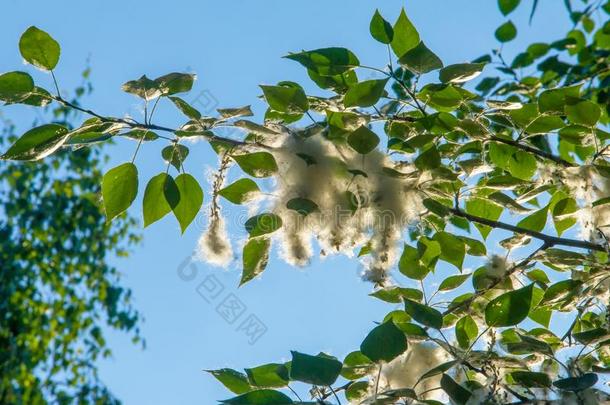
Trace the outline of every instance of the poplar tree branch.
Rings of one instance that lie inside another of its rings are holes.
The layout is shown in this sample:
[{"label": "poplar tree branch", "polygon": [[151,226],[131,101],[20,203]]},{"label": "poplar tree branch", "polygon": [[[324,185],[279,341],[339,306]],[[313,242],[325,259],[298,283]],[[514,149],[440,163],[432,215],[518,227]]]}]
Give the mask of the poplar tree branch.
[{"label": "poplar tree branch", "polygon": [[567,167],[576,167],[577,165],[570,162],[560,157],[553,154],[528,145],[523,144],[517,141],[510,139],[503,138],[491,135],[490,139],[497,142],[512,146],[517,148],[537,155],[541,157],[552,161],[562,166]]},{"label": "poplar tree branch", "polygon": [[533,237],[542,241],[549,247],[557,245],[597,251],[602,252],[606,252],[607,251],[606,247],[591,242],[573,239],[557,237],[513,225],[506,223],[487,219],[469,214],[457,208],[448,209],[453,215],[464,218],[470,221],[489,226],[493,228],[502,229],[516,233]]},{"label": "poplar tree branch", "polygon": [[[59,96],[51,96],[52,99],[65,106],[97,118],[104,122],[121,124],[133,129],[139,129],[152,130],[173,133],[179,130],[154,124],[145,124],[120,118],[103,116],[89,109],[82,107],[62,98]],[[251,143],[220,136],[214,134],[209,136],[204,136],[210,141],[220,141],[228,143],[234,146],[253,146],[271,149],[267,146],[259,143]],[[165,137],[165,139],[173,141],[173,139]]]}]

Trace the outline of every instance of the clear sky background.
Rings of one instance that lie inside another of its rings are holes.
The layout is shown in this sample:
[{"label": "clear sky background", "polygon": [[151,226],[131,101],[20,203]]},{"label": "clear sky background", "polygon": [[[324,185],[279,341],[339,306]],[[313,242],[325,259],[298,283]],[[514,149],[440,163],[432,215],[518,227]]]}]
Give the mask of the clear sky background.
[{"label": "clear sky background", "polygon": [[[331,46],[346,46],[356,53],[363,64],[382,67],[387,61],[387,49],[372,39],[368,31],[369,20],[377,7],[388,20],[394,21],[403,5],[429,47],[447,64],[471,60],[498,46],[492,33],[505,20],[498,11],[495,0],[415,0],[407,1],[323,0],[295,1],[263,0],[212,1],[208,0],[168,1],[99,0],[41,1],[4,0],[0,36],[0,71],[32,68],[22,65],[17,46],[20,34],[32,24],[52,34],[62,45],[61,61],[56,71],[62,89],[71,90],[80,82],[79,75],[89,59],[95,92],[84,101],[87,106],[106,115],[141,117],[141,108],[137,99],[120,91],[120,84],[144,74],[154,77],[174,71],[195,71],[199,78],[192,93],[183,97],[205,112],[206,106],[235,107],[251,103],[259,118],[266,106],[260,101],[258,84],[290,80],[302,83],[310,94],[318,94],[299,64],[282,58],[287,52]],[[306,269],[296,269],[273,257],[263,277],[237,289],[241,265],[238,259],[229,270],[215,269],[197,261],[194,279],[186,282],[178,274],[179,265],[190,256],[205,225],[203,214],[182,237],[175,219],[170,216],[143,231],[144,240],[129,259],[110,259],[124,273],[124,284],[133,290],[134,302],[143,315],[142,334],[148,343],[145,350],[131,344],[127,335],[111,333],[107,336],[115,356],[99,365],[103,379],[125,404],[209,404],[232,395],[203,370],[227,367],[240,368],[289,359],[291,349],[314,354],[322,350],[341,358],[356,348],[376,320],[380,320],[393,307],[367,296],[372,286],[361,281],[358,261],[338,257],[316,260]],[[521,9],[511,17],[519,27],[519,37],[505,48],[510,56],[530,42],[557,39],[571,27],[560,0],[542,0],[532,27],[526,26],[531,0],[524,0]],[[193,144],[185,168],[203,182],[216,164],[216,157],[206,143]],[[165,167],[160,156],[161,142],[145,145],[138,158],[141,186]],[[233,324],[228,324],[215,310],[217,303],[232,292],[246,307],[246,312]],[[246,334],[235,330],[248,313],[256,315],[267,327],[267,332],[252,346]],[[197,291],[198,285],[212,274],[225,288],[215,303],[207,303]],[[243,238],[243,211],[227,204],[225,212],[237,246]],[[137,144],[124,139],[109,149],[112,166],[129,160]],[[178,127],[184,119],[169,105],[163,105],[155,122]],[[24,118],[16,123],[25,128],[31,123],[30,114],[16,106],[0,109],[7,116]],[[50,78],[34,71],[36,83],[50,89]],[[141,216],[141,193],[133,208],[134,215]],[[211,201],[206,187],[206,203]]]}]

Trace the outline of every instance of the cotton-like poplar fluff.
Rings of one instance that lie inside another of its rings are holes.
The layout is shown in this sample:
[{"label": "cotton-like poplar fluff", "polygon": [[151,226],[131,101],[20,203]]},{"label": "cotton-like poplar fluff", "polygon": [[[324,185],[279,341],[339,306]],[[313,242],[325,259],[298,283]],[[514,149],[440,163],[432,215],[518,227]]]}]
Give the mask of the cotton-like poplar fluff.
[{"label": "cotton-like poplar fluff", "polygon": [[218,192],[222,187],[224,183],[226,172],[230,165],[229,157],[225,155],[221,159],[221,163],[219,171],[212,176],[212,180],[213,198],[210,207],[210,212],[208,228],[201,236],[198,242],[198,250],[197,252],[199,259],[216,266],[225,267],[229,264],[233,257],[233,253],[224,218],[221,213],[220,206],[218,203]]},{"label": "cotton-like poplar fluff", "polygon": [[[366,155],[358,154],[347,145],[341,146],[326,139],[319,134],[308,138],[287,136],[284,143],[272,152],[278,164],[279,169],[271,210],[282,217],[283,225],[278,235],[282,242],[281,253],[286,262],[299,266],[305,266],[313,255],[312,239],[317,239],[323,255],[334,253],[353,255],[355,248],[369,243],[371,253],[366,264],[365,278],[382,284],[387,275],[387,270],[396,263],[399,240],[406,225],[416,220],[422,209],[422,200],[417,190],[418,178],[410,166],[401,168],[400,172],[405,174],[397,177],[384,173],[383,168],[397,169],[397,165],[382,152],[375,150]],[[286,206],[294,198],[307,199],[318,205],[315,211],[304,215]]]},{"label": "cotton-like poplar fluff", "polygon": [[[388,363],[383,365],[379,383],[379,392],[393,389],[408,388],[414,389],[417,394],[421,399],[438,400],[442,400],[442,392],[437,390],[425,393],[423,393],[440,385],[441,374],[429,378],[423,379],[415,386],[421,376],[425,373],[445,362],[449,360],[442,348],[423,342],[418,342],[410,345],[407,351],[400,356]],[[375,374],[371,382],[371,396],[374,395],[374,390],[377,383]]]},{"label": "cotton-like poplar fluff", "polygon": [[610,236],[610,203],[593,206],[596,201],[610,197],[610,178],[602,176],[593,165],[585,165],[573,168],[560,168],[549,165],[539,166],[539,181],[544,184],[564,185],[572,192],[579,206],[576,216],[579,224],[581,237],[596,243],[605,244]]},{"label": "cotton-like poplar fluff", "polygon": [[201,236],[198,242],[198,257],[202,260],[217,266],[224,267],[229,264],[233,257],[233,253],[226,227],[224,219],[221,215],[215,218],[211,218],[208,228]]},{"label": "cotton-like poplar fluff", "polygon": [[485,270],[487,275],[494,278],[501,279],[506,275],[510,268],[509,261],[504,257],[499,255],[493,254],[489,259],[485,266]]}]

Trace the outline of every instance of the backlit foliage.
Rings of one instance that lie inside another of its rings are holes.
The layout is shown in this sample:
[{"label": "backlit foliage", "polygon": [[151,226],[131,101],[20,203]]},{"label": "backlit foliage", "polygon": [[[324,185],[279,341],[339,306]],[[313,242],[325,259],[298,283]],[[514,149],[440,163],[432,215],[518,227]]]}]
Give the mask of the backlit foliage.
[{"label": "backlit foliage", "polygon": [[[389,59],[377,65],[363,62],[349,49],[334,47],[291,53],[285,57],[303,66],[320,91],[307,95],[301,85],[290,81],[260,87],[268,107],[262,123],[253,122],[250,106],[220,109],[217,116],[206,116],[176,95],[192,89],[195,75],[174,72],[154,79],[145,76],[125,83],[122,88],[146,103],[144,121],[104,116],[65,100],[60,94],[38,88],[28,74],[14,71],[0,76],[0,98],[8,102],[38,105],[52,101],[92,116],[75,130],[47,125],[25,133],[2,157],[8,160],[37,160],[65,149],[84,147],[113,138],[130,137],[142,142],[161,141],[169,144],[162,152],[168,166],[145,185],[143,208],[145,226],[173,212],[183,231],[202,208],[203,194],[196,180],[184,171],[182,163],[189,155],[188,139],[204,139],[219,156],[220,167],[214,179],[209,226],[199,243],[202,256],[213,264],[226,265],[232,258],[234,245],[226,235],[221,199],[244,205],[253,216],[243,224],[248,237],[243,249],[243,285],[264,271],[274,245],[287,262],[304,267],[313,255],[339,253],[356,256],[366,267],[363,277],[374,284],[373,297],[401,307],[379,320],[358,348],[341,361],[323,353],[314,355],[292,352],[292,362],[269,364],[240,371],[224,369],[209,372],[236,395],[225,404],[285,404],[303,401],[290,385],[298,382],[311,385],[310,396],[318,403],[339,403],[344,395],[351,403],[509,403],[546,399],[563,403],[598,403],[607,400],[604,373],[610,371],[610,327],[607,316],[610,282],[609,248],[610,224],[610,134],[608,130],[610,106],[610,2],[565,0],[563,4],[575,28],[553,43],[533,43],[510,62],[499,48],[467,63],[442,61],[425,43],[403,10],[392,25],[377,11],[369,24],[372,37],[388,50]],[[101,190],[108,221],[125,211],[136,198],[141,178],[132,159],[105,174]],[[60,52],[54,39],[31,27],[20,41],[23,58],[52,75]],[[172,102],[188,121],[179,128],[169,128],[152,121],[159,102]],[[494,33],[500,45],[518,36],[518,27],[508,19]],[[520,0],[498,0],[500,11],[507,16],[520,6]],[[224,184],[229,169],[242,173],[236,183]],[[222,136],[224,127],[237,128],[243,136]],[[537,0],[531,2],[533,18]]]}]

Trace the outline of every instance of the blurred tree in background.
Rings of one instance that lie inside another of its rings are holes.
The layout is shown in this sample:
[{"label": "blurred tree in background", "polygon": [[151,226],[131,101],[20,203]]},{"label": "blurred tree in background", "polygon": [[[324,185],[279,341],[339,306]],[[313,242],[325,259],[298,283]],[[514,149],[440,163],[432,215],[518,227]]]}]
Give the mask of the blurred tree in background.
[{"label": "blurred tree in background", "polygon": [[[134,219],[125,215],[108,225],[99,204],[101,169],[106,158],[101,146],[60,152],[43,161],[24,164],[6,161],[0,163],[0,345],[0,404],[87,403],[118,403],[99,378],[95,363],[97,359],[111,355],[103,334],[105,326],[132,333],[135,341],[139,341],[138,314],[130,305],[130,291],[119,286],[120,273],[106,261],[109,256],[125,256],[127,247],[140,239],[131,231]],[[51,121],[70,128],[79,114],[61,107],[46,110],[37,120]],[[15,141],[13,122],[3,121],[0,144],[4,146]],[[76,89],[73,101],[78,104],[80,98],[90,92],[87,69],[83,74],[84,84]]]}]

